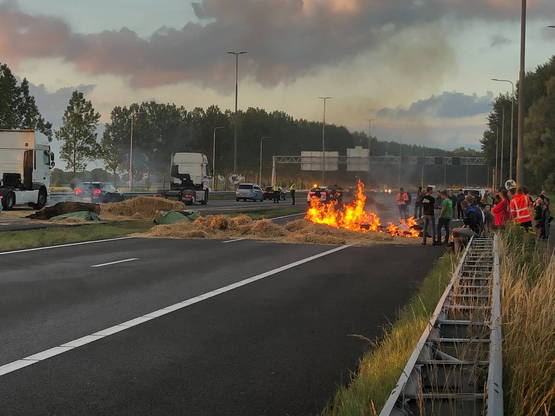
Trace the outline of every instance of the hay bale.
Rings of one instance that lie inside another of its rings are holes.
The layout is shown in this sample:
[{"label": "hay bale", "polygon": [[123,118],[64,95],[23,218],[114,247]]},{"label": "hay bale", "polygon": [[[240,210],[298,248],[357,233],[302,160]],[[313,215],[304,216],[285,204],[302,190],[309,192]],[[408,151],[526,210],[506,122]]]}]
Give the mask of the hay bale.
[{"label": "hay bale", "polygon": [[78,212],[83,211],[90,211],[99,214],[101,210],[100,204],[85,203],[79,202],[61,202],[52,206],[46,207],[40,210],[35,213],[28,216],[28,218],[34,219],[47,220],[54,217],[70,213]]},{"label": "hay bale", "polygon": [[305,230],[309,225],[313,224],[304,219],[297,219],[299,220],[292,221],[288,223],[285,225],[285,229],[290,232],[297,232]]},{"label": "hay bale", "polygon": [[318,244],[327,245],[344,245],[347,241],[338,237],[330,235],[324,235],[316,234],[312,233],[308,234],[298,232],[292,234],[288,236],[287,241],[302,243]]},{"label": "hay bale", "polygon": [[101,204],[100,211],[100,215],[104,217],[128,217],[136,219],[154,219],[159,211],[180,211],[184,209],[184,204],[179,201],[175,201],[154,197],[138,197],[115,203]]},{"label": "hay bale", "polygon": [[237,228],[234,222],[227,217],[223,215],[211,215],[197,218],[194,222],[194,225],[199,228],[210,231],[226,231]]}]

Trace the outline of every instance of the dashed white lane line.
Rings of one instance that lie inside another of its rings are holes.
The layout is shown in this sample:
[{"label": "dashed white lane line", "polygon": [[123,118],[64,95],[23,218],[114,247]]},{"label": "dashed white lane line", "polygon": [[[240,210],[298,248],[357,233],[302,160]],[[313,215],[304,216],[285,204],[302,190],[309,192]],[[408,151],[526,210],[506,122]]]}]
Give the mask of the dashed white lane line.
[{"label": "dashed white lane line", "polygon": [[223,244],[225,244],[241,241],[245,240],[245,238],[239,238],[237,239],[230,240],[224,241],[223,240]]},{"label": "dashed white lane line", "polygon": [[130,262],[140,260],[137,258],[128,258],[130,259],[125,259],[111,262],[100,264],[89,266],[92,268],[96,268],[108,266],[113,265]]},{"label": "dashed white lane line", "polygon": [[37,248],[23,249],[5,252],[0,252],[0,256],[5,255],[38,251],[59,248],[69,247],[83,245],[93,244],[107,242],[124,240],[134,238],[132,237],[121,237],[117,238],[87,241],[81,242],[64,244],[52,246],[36,247]]},{"label": "dashed white lane line", "polygon": [[351,246],[347,245],[343,245],[326,251],[291,263],[220,288],[186,300],[139,317],[63,344],[59,346],[42,351],[16,361],[0,366],[0,376],[14,372],[28,366],[45,360],[99,340],[114,334],[142,324],[154,319],[203,301],[263,279],[287,270],[346,249]]}]

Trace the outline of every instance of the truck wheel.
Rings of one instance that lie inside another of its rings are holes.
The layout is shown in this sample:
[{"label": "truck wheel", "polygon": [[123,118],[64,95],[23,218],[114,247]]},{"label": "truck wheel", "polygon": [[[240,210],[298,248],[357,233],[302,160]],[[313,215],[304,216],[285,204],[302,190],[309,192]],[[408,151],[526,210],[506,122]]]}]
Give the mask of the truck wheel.
[{"label": "truck wheel", "polygon": [[15,204],[15,196],[13,192],[9,192],[11,193],[6,194],[2,200],[3,209],[7,211],[12,209]]},{"label": "truck wheel", "polygon": [[238,198],[236,198],[236,202],[239,202],[240,199]]},{"label": "truck wheel", "polygon": [[39,192],[38,198],[36,204],[33,204],[33,208],[37,210],[39,210],[43,208],[46,205],[47,201],[47,191],[43,188],[41,188]]}]

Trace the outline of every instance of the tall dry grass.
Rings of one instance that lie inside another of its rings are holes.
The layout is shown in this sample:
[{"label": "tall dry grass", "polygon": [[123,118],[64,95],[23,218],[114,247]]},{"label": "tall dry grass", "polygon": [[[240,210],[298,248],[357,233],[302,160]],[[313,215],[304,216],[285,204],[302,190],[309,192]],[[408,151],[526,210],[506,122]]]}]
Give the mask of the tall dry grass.
[{"label": "tall dry grass", "polygon": [[544,246],[532,236],[517,228],[509,228],[503,235],[501,242],[501,260],[503,335],[503,349],[505,414],[509,416],[545,416],[555,414],[555,259],[550,257]]}]

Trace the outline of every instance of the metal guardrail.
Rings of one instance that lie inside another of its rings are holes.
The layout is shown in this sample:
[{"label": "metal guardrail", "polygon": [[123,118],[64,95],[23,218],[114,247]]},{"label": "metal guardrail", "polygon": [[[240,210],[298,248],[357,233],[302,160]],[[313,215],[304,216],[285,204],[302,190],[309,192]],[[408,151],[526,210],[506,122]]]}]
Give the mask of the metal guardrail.
[{"label": "metal guardrail", "polygon": [[503,416],[500,291],[498,240],[490,238],[472,238],[467,246],[449,283],[438,303],[430,320],[379,416],[434,415]]}]

